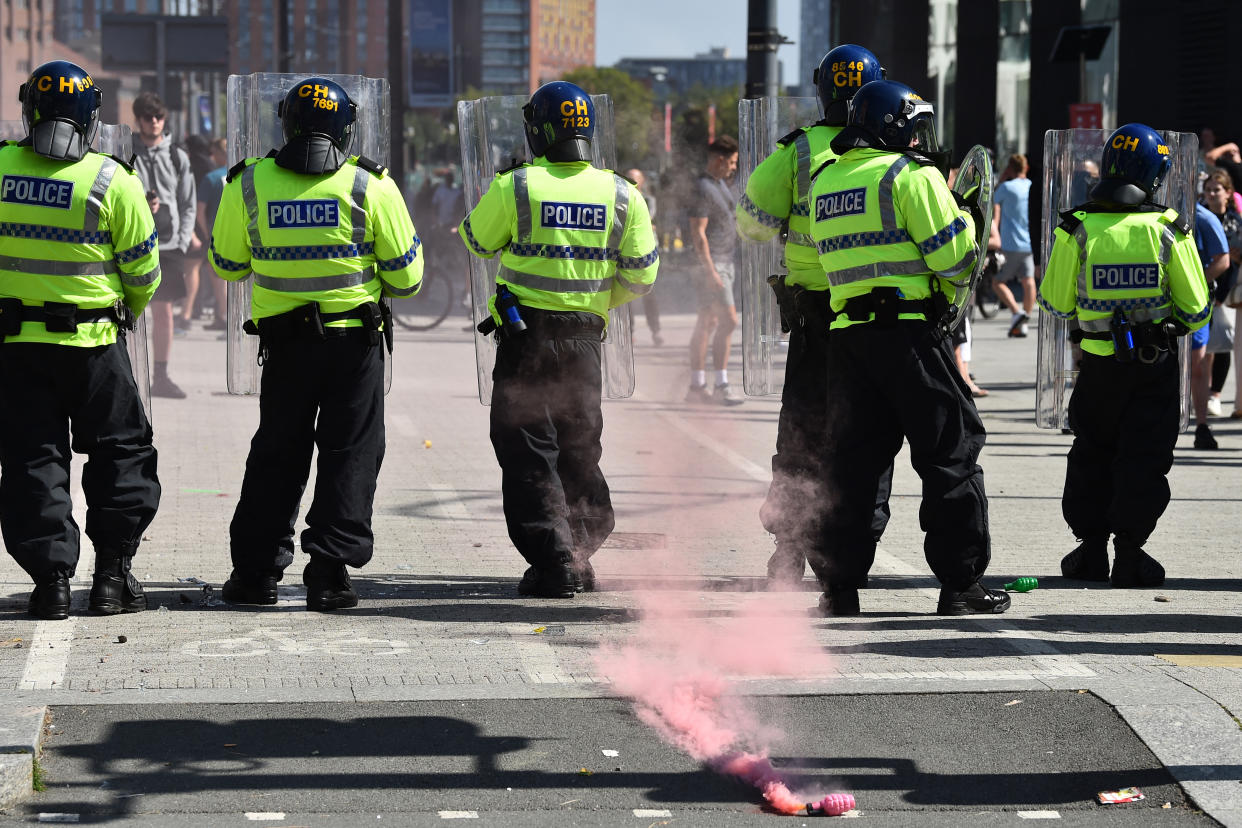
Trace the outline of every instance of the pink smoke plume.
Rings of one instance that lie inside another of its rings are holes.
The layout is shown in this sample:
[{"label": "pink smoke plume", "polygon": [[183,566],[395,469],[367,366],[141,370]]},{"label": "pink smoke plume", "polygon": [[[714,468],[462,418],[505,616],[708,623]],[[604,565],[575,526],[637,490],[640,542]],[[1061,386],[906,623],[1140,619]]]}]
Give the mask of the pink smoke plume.
[{"label": "pink smoke plume", "polygon": [[796,797],[769,759],[770,746],[784,737],[779,728],[761,722],[735,688],[736,680],[763,677],[807,678],[826,673],[831,663],[815,640],[803,609],[789,606],[789,595],[768,593],[745,599],[740,610],[726,615],[705,614],[678,593],[645,591],[637,593],[640,602],[638,626],[631,640],[603,645],[596,657],[600,672],[608,677],[617,692],[632,699],[639,719],[654,729],[663,740],[721,773],[733,776],[757,787],[771,807],[782,814],[795,814],[807,807],[808,799]]}]

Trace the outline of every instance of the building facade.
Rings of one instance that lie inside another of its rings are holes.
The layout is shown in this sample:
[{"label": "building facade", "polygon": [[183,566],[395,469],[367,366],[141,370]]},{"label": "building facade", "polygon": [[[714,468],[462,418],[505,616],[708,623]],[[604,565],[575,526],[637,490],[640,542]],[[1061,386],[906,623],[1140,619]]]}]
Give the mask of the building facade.
[{"label": "building facade", "polygon": [[832,41],[830,28],[831,18],[831,0],[801,0],[800,15],[800,29],[798,41],[800,74],[799,95],[809,97],[815,96],[814,72],[825,53],[837,44]]}]

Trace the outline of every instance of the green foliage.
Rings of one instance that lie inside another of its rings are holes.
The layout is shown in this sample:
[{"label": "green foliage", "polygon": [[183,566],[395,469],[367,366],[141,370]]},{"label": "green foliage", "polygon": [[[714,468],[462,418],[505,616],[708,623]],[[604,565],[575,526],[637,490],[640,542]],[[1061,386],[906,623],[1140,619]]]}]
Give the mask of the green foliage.
[{"label": "green foliage", "polygon": [[608,94],[612,100],[614,111],[618,164],[620,168],[639,165],[646,159],[649,150],[652,119],[655,107],[652,91],[621,70],[609,67],[580,67],[567,74],[563,79],[576,84],[591,94]]},{"label": "green foliage", "polygon": [[37,757],[32,759],[32,789],[37,792],[45,792],[47,789],[45,773]]}]

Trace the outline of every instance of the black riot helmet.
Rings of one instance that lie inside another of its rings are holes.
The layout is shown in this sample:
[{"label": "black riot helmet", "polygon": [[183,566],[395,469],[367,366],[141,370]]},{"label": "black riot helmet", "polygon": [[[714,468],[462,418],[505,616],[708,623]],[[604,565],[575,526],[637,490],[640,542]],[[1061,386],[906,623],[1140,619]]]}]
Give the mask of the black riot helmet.
[{"label": "black riot helmet", "polygon": [[278,110],[286,143],[276,157],[277,164],[297,172],[316,174],[336,171],[349,156],[357,114],[357,105],[340,85],[323,77],[311,77],[294,84],[279,105]]},{"label": "black riot helmet", "polygon": [[534,157],[544,156],[553,161],[588,161],[592,159],[591,146],[595,125],[595,107],[589,95],[577,85],[564,81],[553,81],[538,88],[523,109],[527,142]]},{"label": "black riot helmet", "polygon": [[39,154],[58,160],[78,161],[87,153],[98,129],[98,111],[102,101],[102,93],[84,69],[69,61],[57,60],[45,63],[35,69],[26,83],[21,85],[19,93],[24,123],[32,149]]},{"label": "black riot helmet", "polygon": [[812,75],[824,118],[831,126],[845,126],[847,119],[849,101],[860,88],[871,81],[886,79],[886,72],[874,54],[864,47],[852,44],[842,44],[826,53]]}]

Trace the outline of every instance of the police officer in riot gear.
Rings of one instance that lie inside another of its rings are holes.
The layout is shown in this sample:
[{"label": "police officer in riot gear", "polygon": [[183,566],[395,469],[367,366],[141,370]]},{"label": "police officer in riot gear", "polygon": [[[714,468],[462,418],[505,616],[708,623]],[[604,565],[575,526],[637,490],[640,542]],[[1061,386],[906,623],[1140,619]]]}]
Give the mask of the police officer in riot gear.
[{"label": "police officer in riot gear", "polygon": [[68,61],[53,61],[37,67],[19,91],[27,138],[0,144],[0,386],[0,524],[6,549],[35,582],[28,611],[40,619],[66,619],[70,605],[70,585],[79,557],[79,529],[71,514],[70,459],[72,451],[88,455],[81,482],[87,499],[86,533],[95,547],[95,573],[87,607],[104,615],[145,610],[144,590],[131,573],[132,559],[161,498],[151,426],[143,407],[124,343],[124,330],[142,312],[159,284],[157,236],[141,183],[124,161],[88,150],[97,130],[101,93],[84,69]]},{"label": "police officer in riot gear", "polygon": [[810,196],[811,232],[831,289],[832,319],[827,360],[827,414],[823,444],[829,502],[824,520],[828,586],[819,606],[826,615],[858,614],[858,591],[873,560],[875,546],[871,519],[877,485],[905,439],[910,443],[912,464],[924,484],[920,514],[926,558],[942,586],[937,613],[949,615],[1004,612],[1010,605],[1009,596],[979,583],[990,557],[987,503],[978,458],[986,433],[940,325],[947,312],[952,288],[940,282],[966,272],[975,265],[974,217],[957,203],[937,165],[933,107],[904,84],[879,79],[860,88],[851,104],[848,124],[831,143],[838,159],[829,161],[816,175]]},{"label": "police officer in riot gear", "polygon": [[[753,171],[736,211],[738,231],[744,237],[761,243],[783,232],[785,263],[789,274],[773,284],[790,336],[770,488],[759,515],[765,529],[775,535],[776,549],[767,564],[768,577],[776,584],[801,581],[808,555],[814,568],[826,578],[819,546],[823,538],[820,512],[830,499],[822,489],[823,477],[821,440],[826,406],[826,365],[830,312],[828,282],[811,239],[808,201],[812,173],[835,155],[829,145],[846,124],[849,101],[864,84],[886,77],[875,55],[861,46],[846,43],[827,52],[813,74],[823,118],[778,140],[778,148]],[[892,465],[880,478],[872,527],[877,542],[888,522]]]},{"label": "police officer in riot gear", "polygon": [[230,170],[213,229],[210,261],[220,277],[234,281],[253,272],[252,319],[246,332],[258,334],[263,367],[259,427],[252,441],[241,494],[230,528],[233,570],[221,593],[227,602],[242,604],[274,604],[283,570],[293,562],[293,528],[315,448],[319,448],[316,487],[300,547],[311,556],[303,574],[309,610],[325,611],[356,606],[358,599],[345,567],[362,567],[373,555],[372,509],[376,482],[384,452],[384,339],[392,335],[382,297],[413,295],[420,285],[423,265],[419,241],[397,185],[377,162],[349,154],[357,106],[337,83],[316,76],[294,84],[279,107],[286,144],[265,158],[247,158]]},{"label": "police officer in riot gear", "polygon": [[1079,322],[1073,338],[1081,343],[1082,358],[1067,412],[1075,438],[1069,453],[1062,505],[1067,524],[1082,543],[1062,559],[1062,573],[1068,578],[1092,581],[1110,580],[1108,542],[1111,535],[1115,552],[1110,581],[1116,587],[1151,587],[1164,583],[1164,568],[1143,549],[1171,497],[1167,480],[1180,423],[1179,337],[1208,323],[1213,305],[1187,218],[1152,201],[1171,166],[1170,151],[1159,134],[1145,125],[1132,123],[1115,130],[1103,149],[1100,181],[1092,188],[1088,202],[1062,214],[1037,299],[1045,312]]},{"label": "police officer in riot gear", "polygon": [[523,595],[565,599],[595,586],[589,559],[613,530],[614,518],[608,487],[600,468],[602,423],[601,340],[610,310],[652,290],[659,259],[646,205],[635,185],[615,173],[590,165],[596,110],[586,91],[559,80],[538,88],[523,111],[527,142],[535,160],[499,173],[459,228],[460,237],[474,256],[501,256],[492,315],[479,330],[495,329],[498,340],[491,406],[491,438],[502,473],[503,506],[510,538],[529,565],[517,589]]}]

